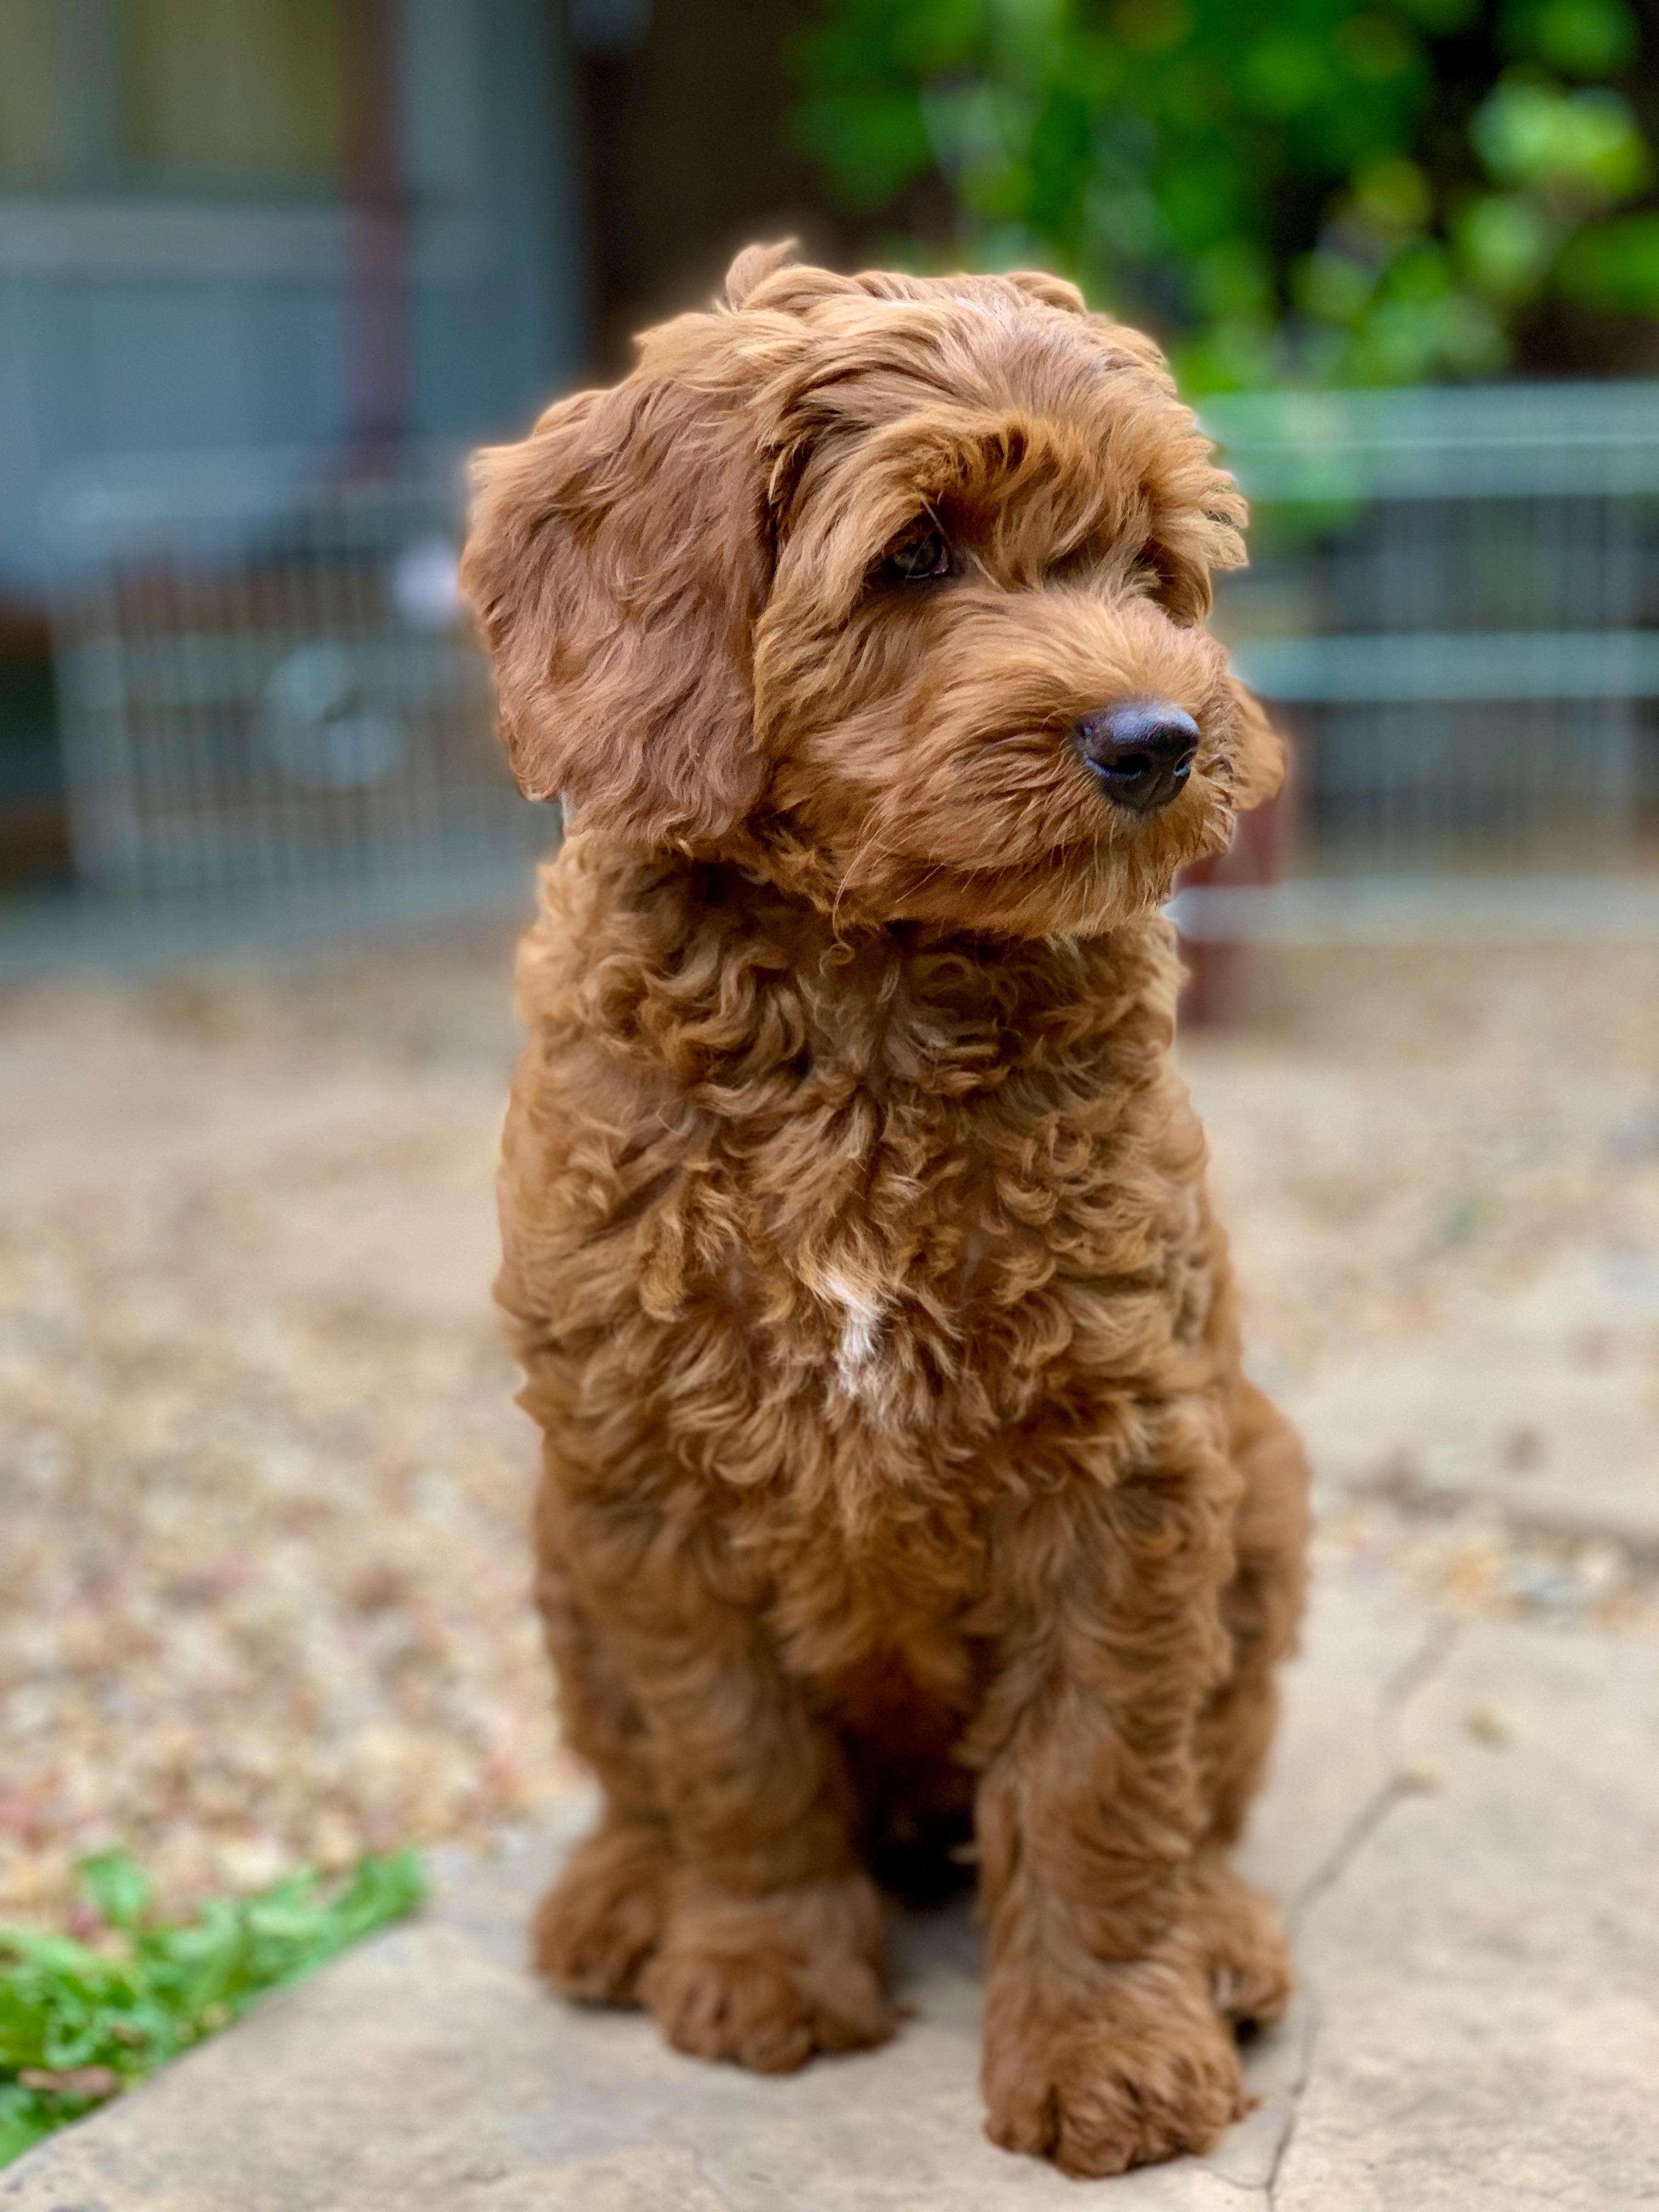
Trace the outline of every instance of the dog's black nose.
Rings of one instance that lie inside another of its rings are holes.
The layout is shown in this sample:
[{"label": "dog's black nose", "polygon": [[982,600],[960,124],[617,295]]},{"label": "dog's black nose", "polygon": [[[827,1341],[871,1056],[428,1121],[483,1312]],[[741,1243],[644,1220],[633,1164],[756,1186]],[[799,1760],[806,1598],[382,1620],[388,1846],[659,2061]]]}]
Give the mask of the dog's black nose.
[{"label": "dog's black nose", "polygon": [[1176,797],[1188,781],[1200,738],[1194,718],[1169,701],[1146,696],[1127,698],[1084,717],[1077,726],[1077,739],[1081,755],[1109,799],[1137,813],[1149,815],[1163,809]]}]

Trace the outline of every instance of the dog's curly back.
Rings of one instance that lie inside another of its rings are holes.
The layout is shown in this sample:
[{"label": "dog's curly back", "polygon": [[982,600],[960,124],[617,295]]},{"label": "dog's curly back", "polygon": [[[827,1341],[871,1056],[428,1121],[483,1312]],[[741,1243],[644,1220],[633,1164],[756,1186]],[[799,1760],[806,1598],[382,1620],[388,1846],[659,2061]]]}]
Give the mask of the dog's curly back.
[{"label": "dog's curly back", "polygon": [[[1224,1867],[1272,1731],[1271,1665],[1290,1644],[1299,1597],[1304,1471],[1289,1431],[1242,1377],[1224,1251],[1203,1198],[1201,1136],[1170,1060],[1177,969],[1158,907],[1180,866],[1218,847],[1280,774],[1279,744],[1204,628],[1212,569],[1242,559],[1243,508],[1151,347],[1048,276],[843,278],[753,248],[733,266],[725,306],[649,333],[633,376],[553,408],[524,443],[483,456],[465,574],[495,655],[503,730],[526,789],[565,799],[571,826],[520,968],[531,1037],[505,1141],[501,1289],[546,1443],[538,1585],[569,1738],[599,1771],[606,1814],[542,1909],[540,1961],[573,1994],[647,2002],[681,2046],[775,2068],[888,2033],[871,1863],[912,1875],[972,1835],[991,1931],[985,2082],[997,2139],[1095,2172],[1204,2143],[1243,2106],[1226,2015],[1272,2016],[1287,1984],[1267,1908]],[[1078,735],[1123,701],[1154,701],[1193,744],[1156,806],[1119,804]]]}]

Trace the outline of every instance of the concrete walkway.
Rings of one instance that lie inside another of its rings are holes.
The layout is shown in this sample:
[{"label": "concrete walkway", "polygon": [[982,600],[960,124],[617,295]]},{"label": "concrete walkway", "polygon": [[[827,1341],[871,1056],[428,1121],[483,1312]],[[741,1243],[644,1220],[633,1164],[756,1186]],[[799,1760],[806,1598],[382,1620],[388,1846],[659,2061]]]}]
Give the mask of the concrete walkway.
[{"label": "concrete walkway", "polygon": [[386,1936],[0,2177],[3,2212],[1015,2212],[1083,2201],[1185,2212],[1616,2211],[1659,2203],[1659,1647],[1577,1632],[1437,1617],[1354,1560],[1328,1567],[1294,1682],[1273,1784],[1250,1837],[1249,1871],[1283,1899],[1295,1924],[1304,1991],[1289,2023],[1248,2054],[1259,2106],[1210,2158],[1087,2185],[994,2150],[982,2137],[976,2081],[977,1937],[964,1918],[903,1922],[894,1931],[898,1983],[916,2012],[895,2045],[770,2081],[675,2057],[638,2016],[574,2012],[542,1993],[521,1968],[525,1914],[561,1844],[558,1836],[447,1876],[423,1920]]}]

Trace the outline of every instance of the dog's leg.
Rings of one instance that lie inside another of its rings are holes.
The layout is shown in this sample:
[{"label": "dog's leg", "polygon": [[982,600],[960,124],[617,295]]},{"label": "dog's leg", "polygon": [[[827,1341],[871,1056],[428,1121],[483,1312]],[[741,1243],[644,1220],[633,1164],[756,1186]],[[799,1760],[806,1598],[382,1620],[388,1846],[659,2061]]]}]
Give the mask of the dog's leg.
[{"label": "dog's leg", "polygon": [[1231,1652],[1231,1672],[1200,1716],[1197,1741],[1200,1784],[1208,1821],[1190,1881],[1195,1930],[1209,1957],[1217,2003],[1233,2020],[1267,2026],[1283,2015],[1292,1984],[1289,1953],[1272,1904],[1230,1869],[1224,1856],[1239,1834],[1266,1765],[1279,1707],[1273,1670],[1294,1648],[1305,1587],[1309,1475],[1305,1458],[1295,1431],[1260,1390],[1242,1382],[1235,1401],[1231,1452],[1245,1487],[1234,1522],[1236,1566],[1221,1602]]},{"label": "dog's leg", "polygon": [[731,2058],[762,2072],[793,2071],[815,2051],[875,2045],[892,2033],[892,2017],[883,1990],[881,1906],[872,1881],[854,1856],[855,1808],[841,1748],[784,1672],[762,1626],[743,1611],[718,1609],[702,1593],[696,1625],[658,1613],[635,1660],[633,1677],[662,1753],[661,1779],[678,1863],[665,1935],[641,1978],[640,1993],[674,2046],[702,2057]]},{"label": "dog's leg", "polygon": [[565,1742],[593,1770],[605,1796],[599,1827],[575,1846],[538,1910],[532,1938],[535,1966],[562,1994],[585,2002],[623,2004],[637,2002],[640,1973],[659,1944],[667,1911],[673,1856],[641,1717],[598,1628],[573,1588],[551,1531],[544,1527],[537,1591],[546,1641],[558,1680],[560,1717]]},{"label": "dog's leg", "polygon": [[787,1673],[756,1607],[712,1590],[687,1543],[664,1541],[647,1516],[622,1539],[615,1507],[585,1528],[581,1504],[559,1504],[558,1555],[573,1559],[583,1602],[573,1610],[568,1595],[545,1610],[577,1626],[550,1636],[572,1719],[571,1656],[582,1684],[573,1745],[599,1767],[611,1801],[610,1818],[542,1908],[543,1960],[560,1984],[585,1995],[583,1962],[596,1948],[627,1960],[618,1989],[647,2005],[677,2048],[771,2072],[793,2070],[817,2050],[846,2050],[884,2041],[894,2024],[883,1990],[880,1900],[854,1850],[857,1808],[841,1746]]},{"label": "dog's leg", "polygon": [[1225,1664],[1219,1598],[1230,1563],[1229,1516],[1237,1485],[1222,1455],[1173,1409],[1156,1468],[1104,1492],[1073,1492],[1023,1519],[1000,1578],[1020,1608],[1005,1625],[998,1680],[985,1713],[978,1827],[991,1940],[984,2027],[988,2131],[1004,2147],[1050,2156],[1068,2172],[1097,2176],[1208,2146],[1246,2108],[1233,2033],[1212,2002],[1211,1967],[1192,1911],[1188,1866],[1206,1823],[1194,1743],[1200,1709]]},{"label": "dog's leg", "polygon": [[1259,1389],[1244,1382],[1238,1388],[1232,1426],[1231,1455],[1244,1487],[1233,1522],[1235,1565],[1220,1603],[1231,1653],[1230,1671],[1200,1715],[1197,1749],[1209,1834],[1221,1846],[1237,1841],[1264,1769],[1278,1712],[1274,1669],[1294,1649],[1305,1590],[1309,1474],[1305,1457],[1293,1428]]}]

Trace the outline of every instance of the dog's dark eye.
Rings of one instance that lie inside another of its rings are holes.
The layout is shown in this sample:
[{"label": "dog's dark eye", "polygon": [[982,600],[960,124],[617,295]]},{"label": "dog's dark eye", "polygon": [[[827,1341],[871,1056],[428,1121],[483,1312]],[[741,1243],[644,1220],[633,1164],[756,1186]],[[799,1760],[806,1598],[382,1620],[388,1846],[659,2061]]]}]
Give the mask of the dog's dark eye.
[{"label": "dog's dark eye", "polygon": [[888,555],[883,565],[887,573],[904,582],[911,583],[930,580],[947,574],[951,565],[950,550],[943,533],[933,529],[908,538]]}]

